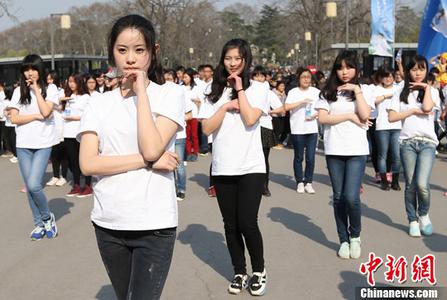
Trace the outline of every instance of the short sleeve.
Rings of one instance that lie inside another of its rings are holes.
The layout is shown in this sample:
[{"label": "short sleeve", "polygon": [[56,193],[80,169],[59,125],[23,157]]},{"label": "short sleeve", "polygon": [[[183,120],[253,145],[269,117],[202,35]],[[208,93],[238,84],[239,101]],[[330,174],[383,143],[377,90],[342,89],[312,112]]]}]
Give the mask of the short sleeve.
[{"label": "short sleeve", "polygon": [[196,105],[191,101],[189,101],[191,100],[187,98],[185,94],[185,114],[191,112],[193,109],[193,105]]},{"label": "short sleeve", "polygon": [[180,87],[173,83],[169,82],[162,86],[161,94],[160,103],[153,108],[155,114],[163,116],[168,118],[178,124],[179,126],[184,127],[185,111],[185,96],[183,88]]},{"label": "short sleeve", "polygon": [[276,93],[270,90],[268,90],[268,101],[271,108],[275,109],[279,108],[283,106],[281,101],[277,95],[276,94]]},{"label": "short sleeve", "polygon": [[431,88],[431,92],[432,100],[433,101],[435,105],[433,109],[436,110],[441,110],[441,103],[440,94],[439,90],[435,88]]},{"label": "short sleeve", "polygon": [[329,113],[330,109],[330,106],[327,100],[323,98],[320,97],[317,101],[315,107],[316,110],[323,109],[328,111]]},{"label": "short sleeve", "polygon": [[361,84],[361,89],[366,102],[373,110],[376,108],[375,102],[374,98],[375,100],[374,94],[376,89],[374,86],[362,85]]},{"label": "short sleeve", "polygon": [[296,94],[296,90],[295,88],[291,90],[290,90],[286,98],[285,103],[290,104],[291,104],[300,100],[301,99],[298,99]]},{"label": "short sleeve", "polygon": [[388,107],[387,108],[388,110],[392,110],[398,112],[400,112],[400,93],[397,93],[397,92],[393,94],[393,98],[392,98]]},{"label": "short sleeve", "polygon": [[48,101],[52,102],[57,105],[59,104],[59,92],[56,86],[57,85],[51,84],[49,85],[48,85],[46,93],[47,93],[46,98],[45,100]]},{"label": "short sleeve", "polygon": [[94,97],[92,97],[92,101],[89,101],[82,115],[80,123],[79,132],[76,138],[80,143],[82,133],[90,131],[96,133],[99,137],[100,133],[100,115],[96,107],[101,100],[103,94],[101,94]]},{"label": "short sleeve", "polygon": [[215,106],[213,103],[212,104],[208,98],[205,98],[204,103],[200,106],[198,115],[198,119],[207,119],[213,116],[215,112]]},{"label": "short sleeve", "polygon": [[263,113],[267,115],[269,111],[270,105],[269,107],[268,95],[269,87],[268,83],[266,84],[255,81],[252,81],[250,87],[246,90],[246,94],[248,101],[253,108],[257,108],[260,109]]},{"label": "short sleeve", "polygon": [[8,106],[10,108],[14,108],[18,110],[20,110],[20,105],[19,103],[21,94],[20,93],[20,89],[18,86],[14,91],[10,102]]}]

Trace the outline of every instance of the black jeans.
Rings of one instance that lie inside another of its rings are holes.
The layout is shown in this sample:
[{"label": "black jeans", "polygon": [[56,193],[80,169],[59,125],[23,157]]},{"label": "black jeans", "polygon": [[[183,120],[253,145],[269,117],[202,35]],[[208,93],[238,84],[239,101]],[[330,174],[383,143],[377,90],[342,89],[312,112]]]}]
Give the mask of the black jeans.
[{"label": "black jeans", "polygon": [[15,127],[9,127],[5,126],[3,129],[3,131],[4,137],[3,135],[5,150],[12,152],[15,155],[13,156],[17,156],[16,141],[16,136]]},{"label": "black jeans", "polygon": [[[79,160],[80,143],[74,138],[65,138],[64,141],[66,151],[68,159],[70,169],[73,175],[74,186],[75,185],[80,185],[81,169],[80,171]],[[85,184],[89,186],[91,186],[92,177],[90,176],[86,176],[85,179]]]},{"label": "black jeans", "polygon": [[264,268],[263,247],[263,241],[261,233],[258,226],[258,215],[265,179],[265,173],[257,173],[235,176],[213,176],[214,184],[216,190],[217,198],[220,210],[223,217],[225,234],[227,245],[232,261],[235,274],[246,274],[245,243],[250,256],[253,272],[262,272]]},{"label": "black jeans", "polygon": [[168,273],[170,267],[176,236],[176,228],[163,229],[146,231],[117,231],[107,229],[94,225],[98,246],[103,262],[116,294],[118,300],[146,300],[159,299],[161,295]]},{"label": "black jeans", "polygon": [[[62,175],[63,178],[67,178],[68,168],[68,159],[65,145],[65,141],[61,141],[60,143],[55,145],[52,147],[51,158],[53,172],[53,176],[58,178]],[[62,174],[61,171],[61,167],[62,169]]]}]

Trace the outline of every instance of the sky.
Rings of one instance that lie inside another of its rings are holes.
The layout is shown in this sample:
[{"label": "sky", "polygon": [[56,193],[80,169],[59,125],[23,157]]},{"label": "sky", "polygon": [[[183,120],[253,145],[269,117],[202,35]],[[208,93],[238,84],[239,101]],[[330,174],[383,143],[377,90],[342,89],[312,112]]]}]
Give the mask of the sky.
[{"label": "sky", "polygon": [[[39,19],[47,17],[52,13],[63,13],[68,11],[71,6],[78,6],[89,5],[96,2],[108,2],[105,0],[10,0],[11,5],[10,12],[17,17],[20,22],[22,22],[34,19]],[[261,4],[273,3],[274,1],[263,0],[259,1],[249,0],[216,0],[216,6],[220,9],[230,4],[238,2],[258,5]],[[0,32],[16,25],[13,20],[5,16],[0,18]],[[426,0],[396,0],[398,3],[405,4],[415,5],[421,9],[424,5]]]}]

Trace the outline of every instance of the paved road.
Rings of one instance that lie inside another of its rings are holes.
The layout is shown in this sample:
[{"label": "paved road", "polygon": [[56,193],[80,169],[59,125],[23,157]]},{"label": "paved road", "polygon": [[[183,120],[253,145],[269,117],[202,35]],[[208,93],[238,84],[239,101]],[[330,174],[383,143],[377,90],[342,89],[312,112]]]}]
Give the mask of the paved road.
[{"label": "paved road", "polygon": [[[410,263],[416,254],[421,256],[431,253],[436,254],[436,273],[439,286],[447,286],[447,199],[442,196],[446,176],[447,162],[442,159],[437,159],[432,178],[432,205],[430,213],[434,226],[434,236],[419,239],[408,237],[403,198],[403,192],[383,192],[371,182],[373,172],[369,166],[364,181],[366,190],[362,197],[363,224],[362,239],[363,254],[360,260],[341,260],[336,257],[338,242],[330,199],[331,190],[323,155],[318,152],[314,185],[317,195],[298,195],[294,190],[291,150],[273,150],[271,156],[271,185],[272,197],[263,199],[259,217],[264,240],[266,265],[269,275],[268,292],[262,299],[354,299],[354,287],[366,285],[366,278],[358,272],[360,262],[365,262],[369,251],[373,251],[384,259],[388,253],[397,256],[405,256]],[[35,299],[40,300],[81,299],[115,300],[115,296],[99,256],[89,216],[93,200],[89,198],[80,199],[63,197],[70,187],[46,187],[50,205],[57,218],[60,234],[57,239],[32,242],[27,238],[32,226],[31,214],[24,194],[18,192],[22,185],[17,166],[4,159],[0,159],[0,217],[2,221],[0,249],[0,299]],[[210,158],[206,157],[187,166],[188,185],[187,200],[179,204],[180,219],[173,261],[162,299],[253,299],[246,293],[236,296],[227,295],[226,288],[229,280],[232,276],[232,269],[223,234],[223,226],[215,199],[208,198],[205,192],[208,182],[207,174]],[[375,276],[378,283],[385,284],[383,266]],[[417,286],[428,286],[424,281]],[[404,285],[417,285],[409,281]]]}]

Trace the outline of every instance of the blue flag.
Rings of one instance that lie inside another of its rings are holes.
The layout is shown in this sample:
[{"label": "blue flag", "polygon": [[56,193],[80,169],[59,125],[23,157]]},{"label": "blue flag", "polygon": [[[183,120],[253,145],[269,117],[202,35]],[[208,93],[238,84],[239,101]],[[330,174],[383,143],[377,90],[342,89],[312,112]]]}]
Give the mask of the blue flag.
[{"label": "blue flag", "polygon": [[395,35],[395,27],[394,0],[371,0],[371,14],[372,18],[371,27],[371,37],[369,49],[369,54],[371,55],[386,56],[393,57],[393,47]]},{"label": "blue flag", "polygon": [[447,0],[429,0],[426,5],[420,31],[418,45],[418,54],[425,56],[427,60],[442,53],[447,51],[447,20],[446,16]]}]

